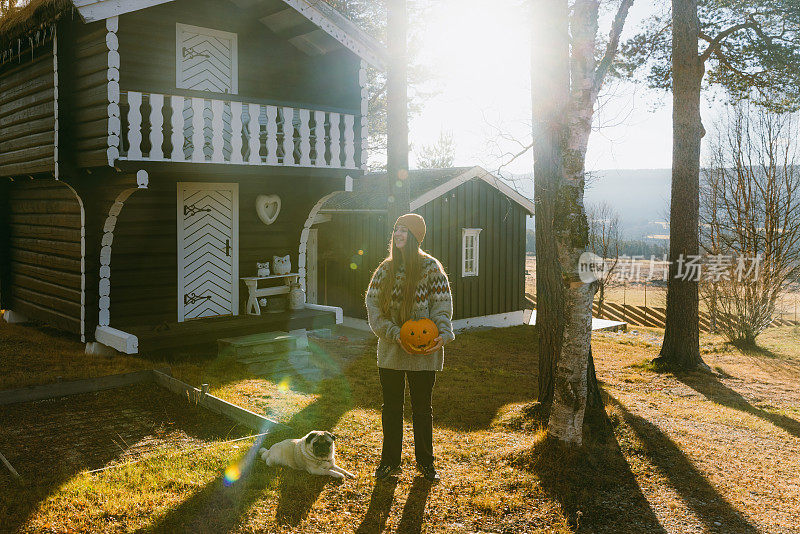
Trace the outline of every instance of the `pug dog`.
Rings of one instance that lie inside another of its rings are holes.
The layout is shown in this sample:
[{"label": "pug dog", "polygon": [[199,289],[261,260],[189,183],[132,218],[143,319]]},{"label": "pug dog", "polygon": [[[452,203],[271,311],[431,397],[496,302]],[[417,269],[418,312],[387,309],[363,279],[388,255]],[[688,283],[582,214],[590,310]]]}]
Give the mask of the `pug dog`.
[{"label": "pug dog", "polygon": [[312,431],[302,438],[284,440],[273,445],[269,449],[259,448],[259,456],[269,466],[279,465],[305,471],[315,475],[327,475],[340,479],[347,477],[355,479],[355,475],[340,467],[335,464],[335,448],[334,444],[335,436],[328,431]]}]

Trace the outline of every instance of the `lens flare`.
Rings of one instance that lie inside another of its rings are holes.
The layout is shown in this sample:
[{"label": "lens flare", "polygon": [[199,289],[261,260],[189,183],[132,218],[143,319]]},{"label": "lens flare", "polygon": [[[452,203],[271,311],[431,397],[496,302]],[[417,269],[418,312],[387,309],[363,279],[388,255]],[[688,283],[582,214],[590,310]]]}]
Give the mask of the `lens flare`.
[{"label": "lens flare", "polygon": [[354,262],[350,264],[350,268],[353,270],[357,270],[358,269],[358,265]]},{"label": "lens flare", "polygon": [[231,465],[225,470],[223,478],[223,482],[225,486],[230,486],[241,478],[241,471],[238,465]]},{"label": "lens flare", "polygon": [[358,249],[358,255],[363,255],[364,253],[364,251],[360,249],[359,251]]},{"label": "lens flare", "polygon": [[282,392],[286,392],[290,390],[290,385],[291,387],[290,381],[288,377],[286,377],[279,382],[278,386],[278,390]]}]

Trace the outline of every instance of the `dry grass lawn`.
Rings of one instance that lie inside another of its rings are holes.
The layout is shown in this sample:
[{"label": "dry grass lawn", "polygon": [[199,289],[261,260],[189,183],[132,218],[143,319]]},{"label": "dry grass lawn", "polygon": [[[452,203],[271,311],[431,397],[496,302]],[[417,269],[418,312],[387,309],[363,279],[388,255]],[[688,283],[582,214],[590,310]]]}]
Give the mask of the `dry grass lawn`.
[{"label": "dry grass lawn", "polygon": [[[653,373],[646,361],[658,353],[659,331],[642,329],[626,334],[595,334],[594,351],[598,374],[605,390],[610,432],[575,453],[552,447],[524,415],[536,391],[535,328],[514,328],[461,334],[447,350],[445,371],[439,375],[434,392],[435,449],[444,480],[434,487],[414,475],[410,419],[405,434],[403,473],[395,483],[376,484],[372,476],[380,451],[380,394],[372,341],[334,340],[320,342],[320,350],[342,373],[319,384],[277,383],[249,375],[244,367],[208,359],[171,361],[173,375],[191,384],[210,383],[212,393],[287,423],[298,437],[311,429],[331,429],[336,433],[339,462],[358,477],[341,483],[252,462],[253,438],[235,443],[211,442],[204,448],[163,452],[97,473],[77,472],[57,485],[42,485],[34,473],[24,473],[21,484],[0,471],[0,531],[5,532],[396,532],[601,533],[650,532],[800,533],[800,387],[800,330],[774,328],[764,335],[761,351],[745,355],[716,338],[703,337],[704,357],[716,373],[679,376]],[[86,357],[77,342],[31,326],[10,326],[0,321],[0,389],[163,366],[165,362],[129,357]],[[229,486],[222,475],[232,466],[241,469],[241,477]],[[266,445],[286,436],[274,435],[266,437]]]}]

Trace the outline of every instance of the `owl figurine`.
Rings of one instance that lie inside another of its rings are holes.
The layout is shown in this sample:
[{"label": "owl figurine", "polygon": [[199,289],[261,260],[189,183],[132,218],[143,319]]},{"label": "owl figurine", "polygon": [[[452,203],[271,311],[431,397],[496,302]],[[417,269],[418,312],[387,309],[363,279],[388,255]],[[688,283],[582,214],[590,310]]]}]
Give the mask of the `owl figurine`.
[{"label": "owl figurine", "polygon": [[276,275],[283,275],[291,273],[291,268],[290,255],[280,257],[278,256],[273,256],[273,268]]},{"label": "owl figurine", "polygon": [[261,277],[265,277],[270,275],[270,270],[269,263],[268,261],[266,262],[257,262],[257,276]]}]

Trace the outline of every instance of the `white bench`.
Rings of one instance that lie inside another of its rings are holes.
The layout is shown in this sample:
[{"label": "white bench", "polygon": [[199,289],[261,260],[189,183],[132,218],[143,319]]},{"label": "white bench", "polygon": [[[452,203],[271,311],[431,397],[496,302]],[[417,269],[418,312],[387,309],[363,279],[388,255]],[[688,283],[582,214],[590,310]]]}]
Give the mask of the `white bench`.
[{"label": "white bench", "polygon": [[[273,296],[283,294],[288,294],[290,290],[290,284],[299,280],[299,273],[288,273],[281,275],[258,276],[252,277],[242,277],[241,279],[245,284],[249,291],[248,300],[246,306],[247,314],[256,315],[261,315],[261,309],[258,300],[264,297]],[[266,280],[273,280],[276,279],[283,279],[283,285],[277,285],[261,288],[258,287],[259,281]]]}]

